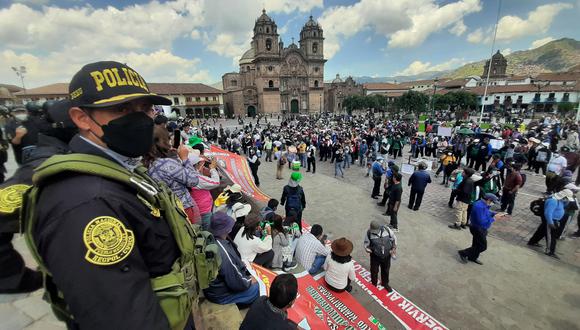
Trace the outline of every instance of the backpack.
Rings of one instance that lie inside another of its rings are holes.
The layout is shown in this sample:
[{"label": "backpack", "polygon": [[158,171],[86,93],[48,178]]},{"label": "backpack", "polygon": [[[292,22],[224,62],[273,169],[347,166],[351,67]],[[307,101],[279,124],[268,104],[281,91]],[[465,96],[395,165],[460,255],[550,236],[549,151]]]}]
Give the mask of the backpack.
[{"label": "backpack", "polygon": [[544,213],[544,208],[546,199],[550,197],[542,197],[544,198],[539,198],[535,200],[533,200],[530,204],[530,210],[534,215],[542,217]]},{"label": "backpack", "polygon": [[287,199],[286,208],[291,209],[302,210],[302,203],[301,199],[302,189],[301,187],[297,187],[296,192],[289,192]]},{"label": "backpack", "polygon": [[547,160],[548,155],[546,151],[538,151],[538,152],[536,156],[536,161],[539,162],[546,162]]},{"label": "backpack", "polygon": [[[383,226],[381,226],[381,230],[379,234],[375,238],[371,238],[371,232],[367,230],[367,236],[370,242],[369,247],[373,255],[374,255],[382,259],[386,259],[390,256],[390,252],[394,246],[394,239],[392,236],[390,231]],[[387,230],[388,236],[382,237],[384,230]]]},{"label": "backpack", "polygon": [[135,191],[137,197],[146,205],[159,211],[168,223],[181,254],[175,262],[170,273],[149,279],[152,287],[172,329],[183,329],[190,315],[193,303],[197,301],[200,291],[206,288],[217,277],[220,267],[221,259],[218,247],[212,233],[203,230],[197,225],[191,225],[179,200],[164,184],[160,184],[147,175],[145,167],[138,167],[131,173],[119,164],[98,156],[83,154],[53,155],[36,169],[33,178],[33,186],[24,193],[21,214],[21,231],[25,233],[26,242],[43,275],[46,293],[45,297],[58,319],[69,322],[73,317],[63,297],[63,293],[54,285],[51,274],[38,251],[33,233],[36,221],[36,206],[40,192],[50,179],[68,172],[87,174],[101,177],[121,183]]}]

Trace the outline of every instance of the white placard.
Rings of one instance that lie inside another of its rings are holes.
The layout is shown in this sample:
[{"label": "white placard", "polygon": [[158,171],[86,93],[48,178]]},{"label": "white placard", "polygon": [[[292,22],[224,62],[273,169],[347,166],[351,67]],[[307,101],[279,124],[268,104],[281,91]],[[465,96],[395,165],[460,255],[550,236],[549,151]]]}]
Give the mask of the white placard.
[{"label": "white placard", "polygon": [[504,140],[495,139],[491,139],[490,142],[492,149],[497,150],[501,149],[504,145]]},{"label": "white placard", "polygon": [[411,164],[402,164],[401,172],[404,174],[413,174],[415,170],[415,166]]},{"label": "white placard", "polygon": [[450,127],[443,127],[439,126],[437,135],[442,136],[446,136],[450,137],[452,134],[452,128]]}]

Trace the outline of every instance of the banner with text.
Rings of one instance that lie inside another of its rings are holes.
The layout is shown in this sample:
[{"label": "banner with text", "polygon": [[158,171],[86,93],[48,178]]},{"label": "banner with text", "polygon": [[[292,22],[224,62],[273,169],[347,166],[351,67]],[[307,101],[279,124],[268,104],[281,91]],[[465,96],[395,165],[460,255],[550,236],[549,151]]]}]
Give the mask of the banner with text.
[{"label": "banner with text", "polygon": [[[339,293],[331,291],[326,285],[323,277],[317,281],[311,276],[305,272],[300,274],[295,274],[298,281],[298,297],[292,307],[288,312],[289,319],[297,323],[301,328],[308,329],[385,329],[383,325],[373,316],[351,295],[347,292],[343,292]],[[254,264],[250,264],[257,276],[258,280],[262,283],[261,287],[266,291],[261,294],[269,294],[270,285],[277,275],[272,271]]]}]

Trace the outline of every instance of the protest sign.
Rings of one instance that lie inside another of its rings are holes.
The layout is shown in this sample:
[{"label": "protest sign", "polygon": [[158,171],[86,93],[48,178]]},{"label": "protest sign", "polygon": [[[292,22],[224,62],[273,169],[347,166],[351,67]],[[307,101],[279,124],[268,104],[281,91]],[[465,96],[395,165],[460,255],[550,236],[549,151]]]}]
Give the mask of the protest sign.
[{"label": "protest sign", "polygon": [[[298,298],[288,312],[288,318],[306,329],[385,329],[383,325],[372,315],[351,295],[347,292],[336,293],[331,290],[327,286],[323,277],[316,280],[306,272],[295,274],[298,282]],[[268,294],[270,286],[277,274],[272,271],[252,263],[251,266],[261,284],[260,287],[266,291],[261,294]]]}]

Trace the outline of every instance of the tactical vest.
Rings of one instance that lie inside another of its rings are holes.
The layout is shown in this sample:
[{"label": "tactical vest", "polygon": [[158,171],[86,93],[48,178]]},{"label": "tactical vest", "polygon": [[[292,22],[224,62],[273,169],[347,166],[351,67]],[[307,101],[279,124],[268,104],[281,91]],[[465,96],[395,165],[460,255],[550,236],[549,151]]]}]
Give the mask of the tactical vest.
[{"label": "tactical vest", "polygon": [[168,187],[155,181],[147,175],[145,167],[138,167],[133,173],[115,162],[96,156],[84,154],[54,155],[37,168],[33,177],[34,186],[25,193],[21,215],[22,227],[28,247],[43,273],[46,293],[44,297],[51,305],[56,316],[63,321],[74,320],[65,302],[63,294],[53,283],[51,274],[44,263],[37,249],[33,234],[36,222],[36,209],[39,193],[48,179],[64,172],[73,172],[97,176],[122,183],[134,189],[142,202],[159,210],[160,216],[166,220],[169,225],[180,251],[180,255],[172,266],[171,273],[151,279],[151,285],[168,320],[172,329],[183,329],[191,313],[193,304],[197,302],[200,291],[208,287],[210,282],[216,278],[221,262],[218,247],[212,234],[201,230],[198,225],[190,225],[181,203]]}]

